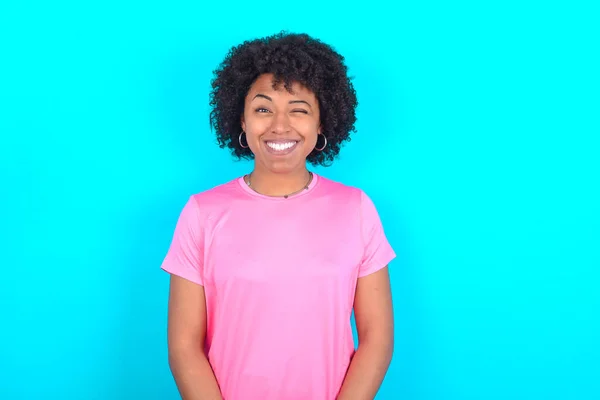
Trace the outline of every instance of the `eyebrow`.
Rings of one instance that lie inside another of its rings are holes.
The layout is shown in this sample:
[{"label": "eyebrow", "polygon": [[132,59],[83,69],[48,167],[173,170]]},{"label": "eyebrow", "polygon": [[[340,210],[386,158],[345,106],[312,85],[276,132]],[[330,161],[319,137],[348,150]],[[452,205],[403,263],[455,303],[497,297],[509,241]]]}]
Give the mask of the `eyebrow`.
[{"label": "eyebrow", "polygon": [[[288,102],[290,103],[289,104],[303,103],[307,105],[312,108],[312,107],[307,101],[301,100],[292,100]],[[266,95],[262,94],[257,94],[254,98],[253,100],[260,97],[270,101],[272,101],[272,98]]]}]

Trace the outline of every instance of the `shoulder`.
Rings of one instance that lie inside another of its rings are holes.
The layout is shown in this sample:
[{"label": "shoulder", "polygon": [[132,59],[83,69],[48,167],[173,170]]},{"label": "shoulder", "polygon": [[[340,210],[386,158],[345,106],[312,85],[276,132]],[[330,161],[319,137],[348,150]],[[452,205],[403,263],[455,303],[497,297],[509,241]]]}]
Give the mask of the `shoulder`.
[{"label": "shoulder", "polygon": [[238,179],[240,178],[236,178],[229,181],[205,190],[193,193],[188,200],[188,205],[193,208],[195,208],[200,215],[207,215],[213,212],[230,207],[232,202],[243,198],[243,193],[240,189]]},{"label": "shoulder", "polygon": [[360,188],[350,185],[328,178],[319,175],[319,184],[322,191],[335,196],[360,196],[362,192]]},{"label": "shoulder", "polygon": [[192,195],[193,198],[201,202],[209,202],[215,200],[215,199],[220,200],[224,198],[231,197],[235,197],[240,195],[239,186],[239,182],[238,184],[239,176],[226,182],[202,191],[197,192]]},{"label": "shoulder", "polygon": [[368,223],[379,221],[379,214],[376,206],[372,198],[368,195],[366,191],[359,187],[349,185],[326,178],[320,177],[322,186],[321,189],[322,193],[329,199],[329,203],[335,206],[337,210],[341,211],[343,209],[355,214],[359,215],[362,221]]},{"label": "shoulder", "polygon": [[321,189],[323,193],[348,202],[354,202],[358,206],[365,201],[370,201],[365,191],[358,187],[350,185],[328,178],[323,177],[319,175]]}]

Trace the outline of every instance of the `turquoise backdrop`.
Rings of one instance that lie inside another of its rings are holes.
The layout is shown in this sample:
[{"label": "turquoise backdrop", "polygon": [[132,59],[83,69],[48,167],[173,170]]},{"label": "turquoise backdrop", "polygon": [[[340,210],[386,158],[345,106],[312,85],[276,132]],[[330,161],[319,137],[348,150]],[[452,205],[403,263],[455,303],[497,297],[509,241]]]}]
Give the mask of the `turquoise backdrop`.
[{"label": "turquoise backdrop", "polygon": [[346,57],[360,100],[358,130],[333,167],[316,169],[324,176],[363,188],[377,204],[389,239],[399,255],[391,266],[397,328],[395,357],[377,400],[599,400],[600,396],[600,16],[596,2],[563,1],[291,2],[92,2],[4,2],[0,7],[0,303],[3,309],[0,336],[0,399],[177,399],[178,395],[168,367],[165,335],[168,276],[159,269],[179,213],[188,196],[248,172],[252,164],[233,161],[228,152],[217,147],[208,122],[208,95],[211,73],[233,44],[283,30],[309,33],[331,44]]}]

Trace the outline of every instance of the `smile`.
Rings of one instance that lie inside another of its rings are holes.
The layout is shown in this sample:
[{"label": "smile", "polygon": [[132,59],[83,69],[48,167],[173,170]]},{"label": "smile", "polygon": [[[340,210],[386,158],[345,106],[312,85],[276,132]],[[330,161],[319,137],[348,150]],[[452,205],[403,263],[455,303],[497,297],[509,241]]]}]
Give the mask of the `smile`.
[{"label": "smile", "polygon": [[283,155],[291,153],[297,146],[299,142],[294,140],[279,140],[275,141],[266,141],[265,143],[268,151],[273,154]]}]

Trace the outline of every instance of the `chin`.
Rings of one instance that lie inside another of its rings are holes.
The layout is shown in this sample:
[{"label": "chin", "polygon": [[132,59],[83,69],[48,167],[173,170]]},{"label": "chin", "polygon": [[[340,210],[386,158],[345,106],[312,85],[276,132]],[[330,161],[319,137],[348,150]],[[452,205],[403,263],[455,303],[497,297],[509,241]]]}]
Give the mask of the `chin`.
[{"label": "chin", "polygon": [[287,174],[295,171],[304,166],[306,164],[298,164],[294,165],[278,163],[273,163],[270,165],[268,165],[268,169],[272,172],[278,174]]},{"label": "chin", "polygon": [[280,160],[274,160],[267,158],[268,159],[262,158],[261,162],[267,169],[273,173],[280,174],[284,174],[291,173],[298,170],[306,167],[306,159],[294,160],[291,159],[287,160],[284,159]]}]

